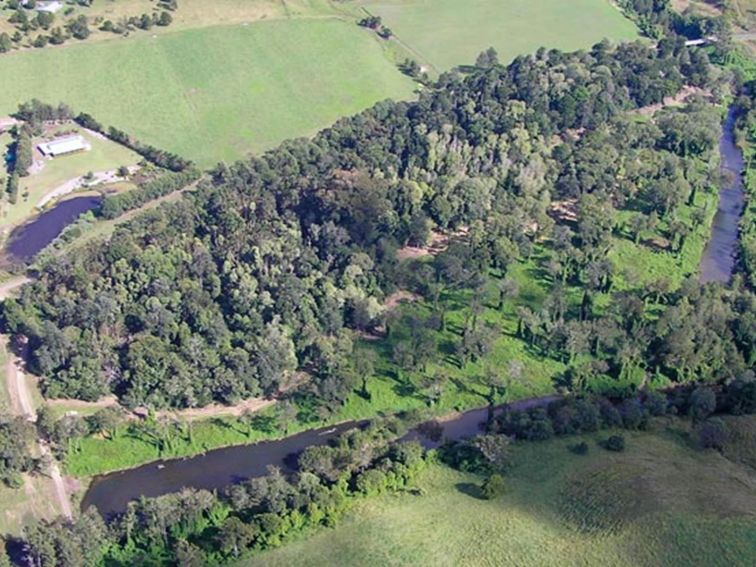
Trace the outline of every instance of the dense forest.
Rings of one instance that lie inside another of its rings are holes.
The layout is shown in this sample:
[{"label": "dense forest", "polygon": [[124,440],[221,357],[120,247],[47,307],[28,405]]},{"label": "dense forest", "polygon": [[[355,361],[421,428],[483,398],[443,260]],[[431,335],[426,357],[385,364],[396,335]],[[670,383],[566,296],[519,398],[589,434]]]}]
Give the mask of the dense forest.
[{"label": "dense forest", "polygon": [[[598,373],[618,376],[642,367],[677,380],[733,378],[754,363],[754,296],[737,285],[733,290],[687,285],[676,291],[665,281],[615,293],[607,309],[593,306],[594,294],[612,292],[615,267],[607,260],[608,238],[619,230],[638,236],[649,226],[664,220],[672,249],[680,248],[696,219],[680,222],[674,211],[713,183],[713,160],[720,116],[707,105],[693,103],[678,111],[662,111],[654,121],[634,120],[627,111],[661,102],[684,87],[711,88],[713,72],[703,51],[687,50],[682,39],[662,39],[654,49],[638,42],[614,47],[604,41],[587,52],[568,54],[543,49],[503,67],[495,63],[468,75],[446,73],[414,103],[385,102],[355,117],[344,119],[312,140],[291,141],[263,156],[229,166],[219,165],[194,194],[125,225],[106,244],[98,243],[75,257],[54,258],[40,269],[38,281],[24,288],[19,299],[4,302],[2,317],[6,332],[29,337],[31,369],[42,376],[45,395],[93,400],[113,391],[127,406],[188,407],[276,392],[285,387],[296,370],[308,371],[322,404],[338,404],[356,385],[352,330],[372,332],[385,322],[382,300],[398,288],[411,287],[439,306],[435,317],[415,323],[416,336],[397,353],[398,366],[415,368],[433,352],[422,329],[444,326],[441,297],[448,289],[480,287],[490,273],[502,281],[502,302],[507,296],[507,267],[545,243],[549,256],[543,263],[552,289],[542,310],[521,312],[520,336],[545,354],[571,361],[592,359],[573,368],[578,382]],[[396,259],[401,246],[425,246],[434,232],[452,233],[464,229],[470,234],[428,263],[404,265]],[[472,319],[461,337],[460,356],[463,361],[482,355],[496,332]],[[574,207],[574,222],[556,222],[548,215],[557,201]],[[576,311],[565,298],[569,284],[585,289],[581,307]],[[617,210],[633,212],[630,221],[618,221]]]}]

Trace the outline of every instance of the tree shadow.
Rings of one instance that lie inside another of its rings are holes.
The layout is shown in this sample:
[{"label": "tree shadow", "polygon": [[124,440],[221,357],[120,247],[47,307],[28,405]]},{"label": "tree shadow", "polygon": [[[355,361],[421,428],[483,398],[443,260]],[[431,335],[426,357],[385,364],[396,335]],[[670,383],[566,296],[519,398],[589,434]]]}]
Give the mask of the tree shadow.
[{"label": "tree shadow", "polygon": [[478,500],[485,500],[480,487],[472,483],[458,483],[454,486],[459,492]]}]

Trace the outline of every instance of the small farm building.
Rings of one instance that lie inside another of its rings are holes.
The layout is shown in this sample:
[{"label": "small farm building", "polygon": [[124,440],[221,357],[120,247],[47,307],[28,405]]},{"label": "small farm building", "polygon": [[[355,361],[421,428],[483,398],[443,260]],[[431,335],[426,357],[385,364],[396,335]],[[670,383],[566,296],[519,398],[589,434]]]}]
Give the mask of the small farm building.
[{"label": "small farm building", "polygon": [[[40,1],[36,2],[35,9],[40,12],[56,13],[64,7],[64,3],[60,1],[54,0],[49,1]],[[24,2],[24,6],[26,6],[28,2]]]},{"label": "small farm building", "polygon": [[38,148],[43,155],[50,157],[55,157],[76,152],[90,150],[90,145],[81,135],[74,135],[72,136],[62,137],[51,141],[38,144]]}]

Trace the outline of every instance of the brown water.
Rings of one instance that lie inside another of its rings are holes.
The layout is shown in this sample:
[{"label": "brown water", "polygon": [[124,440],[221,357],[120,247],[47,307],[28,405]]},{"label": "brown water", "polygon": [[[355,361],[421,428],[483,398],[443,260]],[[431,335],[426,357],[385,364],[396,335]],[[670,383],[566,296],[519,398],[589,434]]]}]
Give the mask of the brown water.
[{"label": "brown water", "polygon": [[[211,490],[218,489],[254,477],[265,476],[269,466],[279,467],[285,472],[294,472],[298,454],[310,446],[324,445],[349,429],[364,426],[366,422],[349,422],[344,424],[307,431],[279,440],[217,449],[195,457],[153,462],[136,468],[95,477],[81,503],[82,511],[94,505],[105,518],[124,511],[128,503],[142,496],[153,497],[178,491],[186,487]],[[451,419],[421,425],[406,435],[405,440],[417,440],[426,448],[436,448],[446,440],[456,440],[473,437],[481,432],[489,414],[489,408],[481,408],[463,413]],[[545,406],[558,399],[556,395],[514,402],[509,408],[521,410]]]},{"label": "brown water", "polygon": [[739,223],[745,206],[745,196],[743,180],[744,162],[742,153],[735,143],[735,126],[736,114],[734,108],[731,108],[724,123],[720,140],[721,169],[724,180],[720,189],[718,209],[713,222],[711,237],[704,251],[700,265],[700,283],[714,282],[727,283],[731,280],[737,259],[739,236]]}]

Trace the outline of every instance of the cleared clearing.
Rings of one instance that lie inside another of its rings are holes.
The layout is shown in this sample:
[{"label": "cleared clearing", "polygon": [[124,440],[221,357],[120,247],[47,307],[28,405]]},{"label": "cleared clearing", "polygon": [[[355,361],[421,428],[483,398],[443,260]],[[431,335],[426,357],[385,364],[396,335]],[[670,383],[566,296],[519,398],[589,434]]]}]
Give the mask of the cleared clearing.
[{"label": "cleared clearing", "polygon": [[[756,553],[756,470],[727,459],[714,451],[700,451],[690,447],[680,421],[660,433],[624,433],[629,444],[625,453],[612,454],[596,445],[609,434],[522,445],[515,451],[515,467],[507,476],[508,492],[495,502],[478,499],[480,478],[433,464],[421,477],[422,496],[403,494],[361,501],[336,530],[323,530],[242,563],[237,567],[264,566],[433,565],[445,566],[544,565],[576,566],[751,565]],[[588,456],[573,455],[567,447],[584,439],[591,446]],[[736,418],[746,430],[754,429],[754,417]]]},{"label": "cleared clearing", "polygon": [[507,62],[520,54],[533,52],[541,46],[571,50],[588,47],[605,38],[616,40],[629,40],[638,37],[636,27],[606,0],[369,0],[361,4],[371,13],[381,16],[401,41],[422,57],[421,63],[428,63],[443,71],[458,65],[473,63],[480,52],[492,46],[498,50],[501,62]]},{"label": "cleared clearing", "polygon": [[0,73],[4,86],[0,91],[0,116],[13,111],[20,102],[35,97],[54,103],[64,101],[77,109],[86,110],[108,125],[114,125],[148,142],[188,157],[207,167],[221,160],[232,160],[276,146],[285,139],[312,134],[344,115],[355,113],[385,98],[406,98],[412,96],[414,84],[390,63],[377,39],[354,24],[329,18],[266,21],[247,26],[226,26],[189,30],[155,36],[141,35],[129,39],[76,45],[65,48],[13,53],[0,57]]}]

